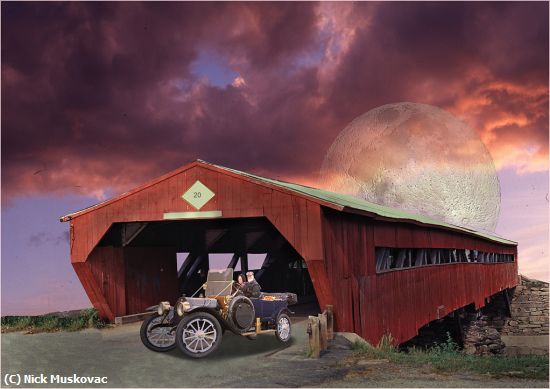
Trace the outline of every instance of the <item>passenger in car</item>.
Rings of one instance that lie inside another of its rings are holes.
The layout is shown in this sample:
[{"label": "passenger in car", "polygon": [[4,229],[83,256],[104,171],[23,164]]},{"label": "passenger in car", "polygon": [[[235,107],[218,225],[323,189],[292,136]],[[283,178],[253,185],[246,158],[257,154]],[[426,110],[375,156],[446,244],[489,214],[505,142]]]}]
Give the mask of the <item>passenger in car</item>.
[{"label": "passenger in car", "polygon": [[243,289],[246,283],[246,276],[242,273],[238,275],[237,280],[237,288],[241,290]]},{"label": "passenger in car", "polygon": [[253,272],[250,271],[246,273],[247,278],[247,282],[244,285],[242,290],[244,295],[248,297],[256,298],[260,297],[261,289],[259,283],[255,280]]}]

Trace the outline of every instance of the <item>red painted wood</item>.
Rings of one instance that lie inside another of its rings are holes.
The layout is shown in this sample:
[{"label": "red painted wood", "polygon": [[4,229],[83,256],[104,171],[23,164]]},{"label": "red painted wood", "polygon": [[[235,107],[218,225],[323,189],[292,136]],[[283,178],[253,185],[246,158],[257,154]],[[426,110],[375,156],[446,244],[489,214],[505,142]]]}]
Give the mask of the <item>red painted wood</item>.
[{"label": "red painted wood", "polygon": [[147,307],[158,304],[161,301],[169,301],[173,302],[177,297],[177,272],[176,253],[175,249],[169,248],[153,248],[133,247],[124,249],[124,255],[126,278],[126,292],[127,314],[143,312]]},{"label": "red painted wood", "polygon": [[126,292],[125,269],[123,252],[123,248],[103,247],[96,247],[92,252],[87,262],[92,272],[94,279],[114,316],[121,316],[126,314],[126,300],[125,296]]},{"label": "red painted wood", "polygon": [[162,221],[164,213],[197,211],[180,197],[197,179],[214,191],[215,197],[203,207],[201,211],[220,210],[225,218],[266,217],[306,261],[321,309],[327,304],[334,305],[336,329],[343,331],[354,331],[376,344],[382,334],[389,332],[399,343],[413,337],[420,327],[437,317],[437,306],[445,305],[445,314],[471,303],[483,306],[485,298],[503,289],[516,285],[517,263],[493,264],[458,264],[429,266],[380,274],[375,274],[375,247],[432,248],[475,248],[486,251],[517,254],[516,246],[495,243],[463,233],[409,223],[385,221],[340,211],[339,207],[208,165],[195,162],[124,195],[76,215],[71,221],[74,239],[71,246],[71,261],[90,299],[102,316],[112,319],[121,312],[134,313],[163,299],[174,300],[176,272],[175,253],[169,249],[142,248],[137,251],[123,250],[123,270],[120,256],[110,249],[95,247],[114,222],[147,221]]},{"label": "red painted wood", "polygon": [[308,268],[308,272],[312,281],[317,299],[322,310],[329,304],[334,306],[335,313],[340,308],[334,304],[335,300],[335,295],[339,295],[339,291],[333,293],[331,281],[327,275],[325,262],[321,260],[306,260]]},{"label": "red painted wood", "polygon": [[[438,307],[445,306],[440,311],[441,316],[472,303],[482,306],[485,298],[517,284],[517,263],[477,264],[462,263],[435,265],[376,274],[374,270],[374,246],[412,248],[416,247],[437,248],[465,248],[480,247],[487,251],[516,254],[517,247],[482,241],[471,237],[430,228],[378,221],[329,210],[323,210],[323,240],[328,273],[333,287],[342,292],[335,296],[335,317],[335,323],[338,330],[356,332],[375,345],[384,333],[390,333],[397,343],[405,341],[416,335],[419,328],[438,318]],[[350,301],[360,303],[361,323],[356,322],[354,316],[358,308],[350,306]],[[350,259],[354,277],[349,281],[345,266]],[[347,301],[339,296],[347,296],[348,288],[342,285],[349,284],[355,294]],[[361,263],[365,258],[368,263],[364,269]],[[355,275],[359,286],[355,289]]]},{"label": "red painted wood", "polygon": [[107,318],[108,320],[113,321],[115,317],[100,288],[98,283],[95,279],[93,273],[89,264],[81,262],[73,262],[72,265],[92,304],[96,309],[101,317]]}]

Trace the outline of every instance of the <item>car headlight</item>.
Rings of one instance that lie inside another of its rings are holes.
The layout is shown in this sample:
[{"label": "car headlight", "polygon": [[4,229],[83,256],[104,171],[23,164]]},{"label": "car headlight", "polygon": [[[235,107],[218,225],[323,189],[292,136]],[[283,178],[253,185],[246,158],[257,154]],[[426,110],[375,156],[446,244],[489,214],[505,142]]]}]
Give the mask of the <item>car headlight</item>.
[{"label": "car headlight", "polygon": [[157,312],[159,316],[160,316],[164,314],[168,311],[170,310],[170,303],[166,301],[164,301],[159,304]]},{"label": "car headlight", "polygon": [[179,316],[183,316],[184,313],[190,310],[191,306],[191,305],[189,302],[185,301],[179,301],[176,307],[176,311],[178,315]]}]

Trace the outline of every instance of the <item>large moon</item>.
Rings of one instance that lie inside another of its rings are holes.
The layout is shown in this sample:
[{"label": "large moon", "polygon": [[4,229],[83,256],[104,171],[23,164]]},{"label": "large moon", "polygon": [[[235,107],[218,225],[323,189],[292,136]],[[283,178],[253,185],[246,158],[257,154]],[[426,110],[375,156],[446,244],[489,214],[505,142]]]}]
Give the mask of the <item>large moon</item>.
[{"label": "large moon", "polygon": [[355,119],[342,130],[326,154],[320,172],[320,177],[325,189],[358,197],[371,202],[435,218],[456,225],[494,233],[500,209],[500,185],[492,158],[477,133],[470,127],[449,113],[437,107],[423,104],[404,102],[385,105],[371,110]]}]

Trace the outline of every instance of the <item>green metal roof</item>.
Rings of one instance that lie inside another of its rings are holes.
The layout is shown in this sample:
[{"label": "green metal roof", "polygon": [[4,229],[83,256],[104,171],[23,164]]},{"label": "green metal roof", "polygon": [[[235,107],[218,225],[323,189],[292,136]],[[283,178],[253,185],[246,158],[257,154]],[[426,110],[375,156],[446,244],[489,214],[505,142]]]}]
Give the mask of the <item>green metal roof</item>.
[{"label": "green metal roof", "polygon": [[331,203],[337,206],[363,211],[387,218],[403,220],[408,220],[426,225],[442,227],[463,232],[501,243],[513,245],[517,245],[517,242],[505,239],[496,235],[491,234],[474,230],[464,227],[454,225],[422,215],[415,214],[369,202],[349,195],[342,194],[297,184],[268,178],[248,173],[198,160],[203,163],[211,165],[221,169],[256,180],[278,186],[282,188]]}]

